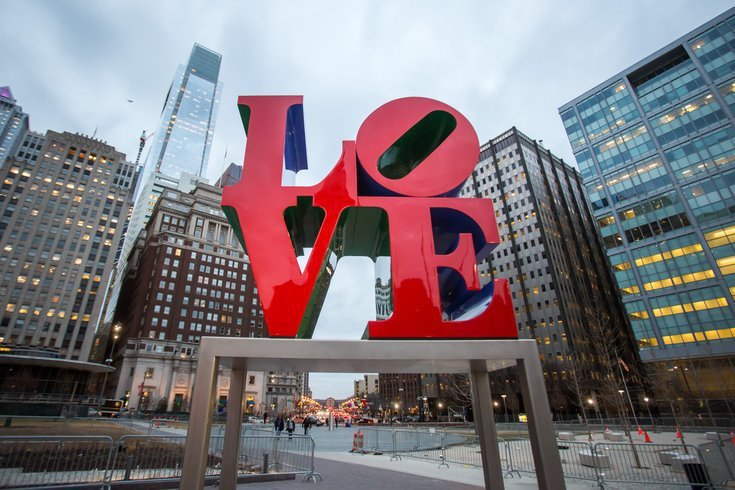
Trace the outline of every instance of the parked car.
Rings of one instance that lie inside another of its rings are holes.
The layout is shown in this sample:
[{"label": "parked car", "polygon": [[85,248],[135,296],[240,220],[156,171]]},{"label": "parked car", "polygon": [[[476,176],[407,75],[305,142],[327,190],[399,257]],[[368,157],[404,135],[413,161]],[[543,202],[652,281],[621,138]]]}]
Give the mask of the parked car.
[{"label": "parked car", "polygon": [[245,420],[246,423],[257,424],[263,424],[263,422],[262,418],[254,416],[247,416]]},{"label": "parked car", "polygon": [[362,417],[364,418],[357,419],[354,424],[363,425],[371,425],[376,423],[376,420],[372,418]]}]

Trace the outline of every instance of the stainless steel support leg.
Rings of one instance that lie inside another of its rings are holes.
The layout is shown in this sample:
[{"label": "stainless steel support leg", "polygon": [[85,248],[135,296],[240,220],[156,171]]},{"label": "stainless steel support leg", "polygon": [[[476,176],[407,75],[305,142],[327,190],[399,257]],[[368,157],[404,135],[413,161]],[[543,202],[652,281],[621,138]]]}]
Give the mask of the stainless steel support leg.
[{"label": "stainless steel support leg", "polygon": [[207,346],[207,339],[202,339],[200,346],[198,364],[193,391],[189,427],[182,471],[181,489],[190,490],[203,490],[212,420],[215,403],[216,382],[218,371],[218,360]]},{"label": "stainless steel support leg", "polygon": [[243,395],[244,382],[246,373],[244,369],[233,369],[231,376],[229,393],[228,395],[226,428],[222,458],[222,463],[220,485],[220,489],[227,490],[235,490],[237,483],[238,459],[239,455],[241,431],[242,431]]},{"label": "stainless steel support leg", "polygon": [[497,440],[497,430],[494,418],[486,360],[470,360],[474,422],[480,441],[485,487],[492,490],[504,490],[503,474],[501,464],[501,457]]},{"label": "stainless steel support leg", "polygon": [[540,364],[537,357],[538,353],[534,345],[533,349],[529,348],[522,359],[517,359],[519,379],[525,406],[528,416],[528,426],[539,489],[544,490],[551,490],[564,489],[565,485],[560,458],[553,427],[553,423]]}]

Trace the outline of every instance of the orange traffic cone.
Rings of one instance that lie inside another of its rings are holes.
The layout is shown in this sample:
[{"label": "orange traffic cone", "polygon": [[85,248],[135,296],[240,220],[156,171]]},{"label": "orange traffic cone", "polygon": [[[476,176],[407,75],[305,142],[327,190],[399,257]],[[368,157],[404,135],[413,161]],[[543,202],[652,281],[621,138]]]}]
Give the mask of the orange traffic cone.
[{"label": "orange traffic cone", "polygon": [[647,443],[651,443],[653,442],[647,432],[648,431],[644,431],[643,433],[645,438],[645,442]]},{"label": "orange traffic cone", "polygon": [[643,435],[644,433],[644,431],[642,430],[640,426],[638,426],[638,435]]},{"label": "orange traffic cone", "polygon": [[676,437],[678,438],[682,438],[682,435],[678,427],[677,428]]}]

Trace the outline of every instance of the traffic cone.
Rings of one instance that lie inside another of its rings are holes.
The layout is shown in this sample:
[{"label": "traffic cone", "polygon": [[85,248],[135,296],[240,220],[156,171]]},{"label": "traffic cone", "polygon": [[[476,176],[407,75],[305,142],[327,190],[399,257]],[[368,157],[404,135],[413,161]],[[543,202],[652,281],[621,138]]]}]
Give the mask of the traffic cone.
[{"label": "traffic cone", "polygon": [[677,428],[676,437],[680,439],[682,438],[682,435],[678,427]]},{"label": "traffic cone", "polygon": [[638,426],[638,435],[643,435],[644,433],[644,432],[640,426]]},{"label": "traffic cone", "polygon": [[734,444],[735,444],[735,432],[734,434],[731,430],[730,434],[731,438],[731,442]]},{"label": "traffic cone", "polygon": [[644,431],[643,433],[645,438],[645,442],[647,443],[651,443],[653,442],[647,432],[648,431]]}]

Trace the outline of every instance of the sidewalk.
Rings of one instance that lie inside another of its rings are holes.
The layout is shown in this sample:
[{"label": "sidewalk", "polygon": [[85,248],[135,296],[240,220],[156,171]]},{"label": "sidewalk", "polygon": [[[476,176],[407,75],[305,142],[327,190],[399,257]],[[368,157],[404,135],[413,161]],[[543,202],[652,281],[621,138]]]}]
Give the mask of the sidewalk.
[{"label": "sidewalk", "polygon": [[[303,483],[301,476],[289,481],[245,484],[237,485],[240,490],[292,490],[300,485],[305,485],[326,489],[360,488],[365,489],[437,490],[470,489],[484,488],[483,474],[480,469],[455,465],[440,468],[433,462],[412,460],[407,458],[400,461],[390,461],[390,455],[363,455],[344,452],[320,452],[315,461],[316,471],[323,477],[322,481]],[[525,476],[521,478],[508,478],[504,480],[506,489],[528,490],[538,488],[535,478]],[[591,482],[567,482],[567,488],[573,490],[592,489],[596,486]]]}]

